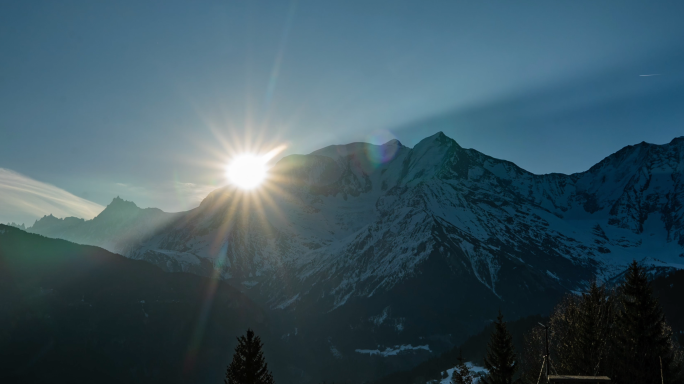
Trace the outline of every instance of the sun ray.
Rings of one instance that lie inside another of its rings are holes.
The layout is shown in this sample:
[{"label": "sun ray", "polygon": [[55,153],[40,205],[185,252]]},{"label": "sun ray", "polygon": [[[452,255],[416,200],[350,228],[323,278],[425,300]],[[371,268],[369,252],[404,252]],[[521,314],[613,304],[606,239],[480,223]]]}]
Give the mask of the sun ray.
[{"label": "sun ray", "polygon": [[[229,276],[224,276],[226,264],[234,262],[235,241],[251,235],[254,229],[263,234],[265,241],[272,242],[278,234],[274,226],[274,222],[284,222],[288,219],[282,210],[281,203],[295,198],[279,183],[286,180],[277,170],[271,171],[279,155],[287,148],[283,144],[274,144],[276,138],[265,136],[266,132],[243,127],[239,129],[228,122],[228,128],[205,121],[207,127],[216,140],[210,143],[199,143],[209,157],[203,161],[188,159],[191,161],[204,164],[208,169],[217,170],[221,169],[224,177],[217,189],[210,193],[202,204],[202,208],[191,214],[186,220],[193,222],[207,212],[211,212],[216,218],[219,227],[213,230],[214,234],[208,249],[213,258],[213,270],[210,275],[211,282],[207,285],[202,307],[186,355],[186,369],[192,369],[195,363],[196,352],[201,344],[218,285],[220,280]],[[276,252],[277,243],[269,244],[269,256],[279,259],[280,255]]]}]

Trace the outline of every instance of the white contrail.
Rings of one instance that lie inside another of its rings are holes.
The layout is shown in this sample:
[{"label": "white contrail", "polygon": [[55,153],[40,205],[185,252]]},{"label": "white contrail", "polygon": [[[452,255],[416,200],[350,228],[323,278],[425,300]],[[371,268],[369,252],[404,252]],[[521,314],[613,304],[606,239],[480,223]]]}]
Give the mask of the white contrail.
[{"label": "white contrail", "polygon": [[643,75],[638,75],[641,77],[648,77],[655,76],[659,76],[662,74],[645,74]]},{"label": "white contrail", "polygon": [[73,216],[87,219],[91,219],[100,213],[105,207],[88,200],[81,198],[55,186],[35,180],[7,169],[0,168],[0,222],[21,220],[23,221],[36,219],[49,214],[59,217]]}]

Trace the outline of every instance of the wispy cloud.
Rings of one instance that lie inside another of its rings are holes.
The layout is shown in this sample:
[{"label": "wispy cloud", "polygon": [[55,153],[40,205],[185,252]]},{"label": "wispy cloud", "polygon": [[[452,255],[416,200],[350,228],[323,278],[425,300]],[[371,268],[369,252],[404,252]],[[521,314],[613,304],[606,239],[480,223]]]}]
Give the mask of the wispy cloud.
[{"label": "wispy cloud", "polygon": [[91,219],[101,212],[105,207],[88,200],[79,197],[52,185],[41,182],[7,169],[0,168],[0,222],[19,221],[27,223],[48,214],[52,214],[57,217],[63,217],[74,216],[86,219]]},{"label": "wispy cloud", "polygon": [[638,76],[642,77],[646,77],[659,76],[662,74],[645,74],[641,75]]}]

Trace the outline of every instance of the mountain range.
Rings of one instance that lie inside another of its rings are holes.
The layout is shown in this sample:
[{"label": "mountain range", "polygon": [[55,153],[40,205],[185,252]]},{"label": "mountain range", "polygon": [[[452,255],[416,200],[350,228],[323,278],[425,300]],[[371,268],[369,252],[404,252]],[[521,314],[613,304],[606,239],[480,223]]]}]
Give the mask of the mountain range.
[{"label": "mountain range", "polygon": [[258,191],[246,192],[227,186],[213,191],[194,210],[171,214],[155,209],[142,209],[118,197],[94,220],[45,216],[27,231],[100,247],[133,259],[149,261],[167,271],[219,277],[268,310],[276,320],[273,326],[294,349],[315,342],[312,357],[332,366],[350,359],[368,359],[385,366],[414,364],[459,343],[491,321],[499,308],[511,319],[547,312],[563,293],[583,291],[592,280],[611,281],[634,259],[658,272],[684,268],[684,136],[663,145],[643,143],[623,148],[582,173],[535,175],[509,162],[463,147],[440,132],[409,148],[394,140],[382,145],[359,143],[326,147],[310,154],[285,156],[270,171],[270,178]]}]

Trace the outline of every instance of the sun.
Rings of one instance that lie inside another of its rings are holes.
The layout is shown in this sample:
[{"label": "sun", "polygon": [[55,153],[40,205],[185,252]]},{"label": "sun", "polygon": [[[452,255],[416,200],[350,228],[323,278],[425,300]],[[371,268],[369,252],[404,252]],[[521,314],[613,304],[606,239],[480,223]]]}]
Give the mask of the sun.
[{"label": "sun", "polygon": [[267,163],[269,159],[265,156],[259,156],[251,154],[244,154],[234,157],[227,167],[226,172],[229,181],[238,187],[247,190],[255,188],[261,184],[266,179],[267,173]]}]

